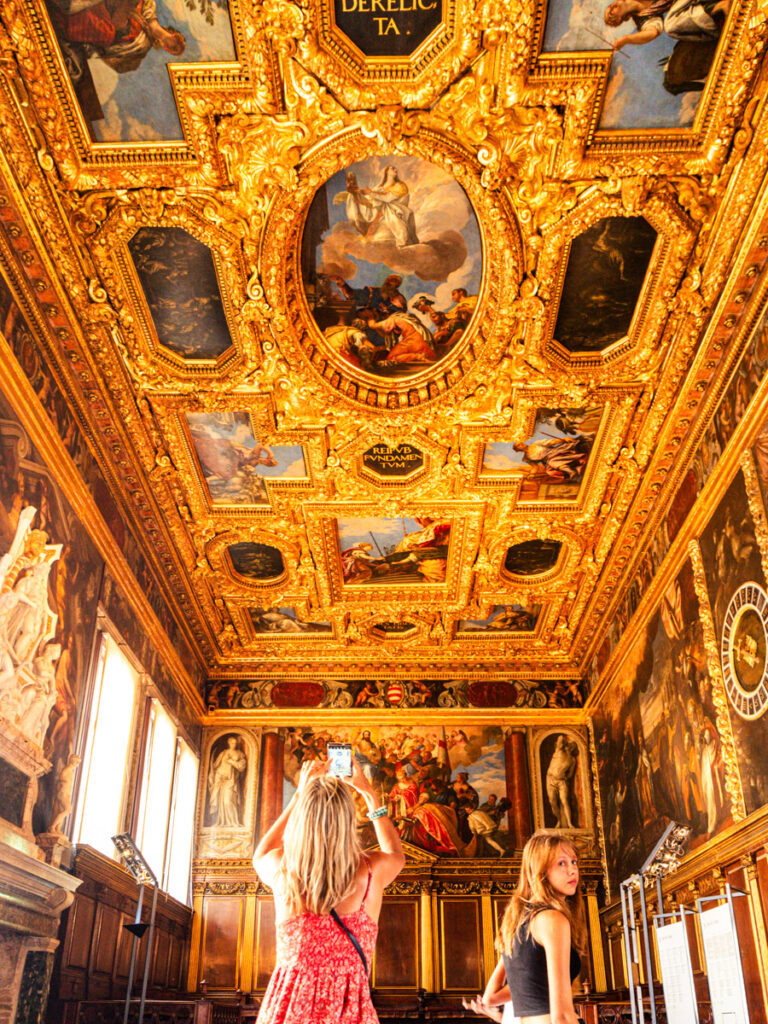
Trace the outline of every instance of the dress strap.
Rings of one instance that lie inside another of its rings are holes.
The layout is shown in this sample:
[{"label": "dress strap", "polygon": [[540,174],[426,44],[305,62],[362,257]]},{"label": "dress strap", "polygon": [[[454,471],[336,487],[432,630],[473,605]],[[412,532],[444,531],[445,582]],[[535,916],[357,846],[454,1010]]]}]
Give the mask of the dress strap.
[{"label": "dress strap", "polygon": [[372,877],[372,872],[369,859],[366,856],[365,859],[368,868],[368,872],[367,883],[364,895],[360,906],[360,910],[364,910],[365,903],[370,889]]}]

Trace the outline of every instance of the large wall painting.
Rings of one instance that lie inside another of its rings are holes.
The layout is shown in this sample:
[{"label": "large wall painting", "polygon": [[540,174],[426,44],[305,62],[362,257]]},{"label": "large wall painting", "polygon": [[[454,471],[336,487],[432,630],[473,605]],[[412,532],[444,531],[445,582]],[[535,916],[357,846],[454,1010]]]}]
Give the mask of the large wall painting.
[{"label": "large wall painting", "polygon": [[577,831],[592,830],[590,771],[586,744],[583,736],[571,730],[561,730],[539,732],[534,739],[534,754],[536,789],[536,800],[539,822],[543,827]]},{"label": "large wall painting", "polygon": [[[717,641],[721,648],[730,718],[746,809],[750,813],[768,802],[768,751],[765,740],[765,703],[752,714],[745,709],[739,691],[746,693],[748,697],[756,695],[765,675],[765,630],[759,614],[760,605],[766,600],[766,581],[753,521],[748,502],[743,474],[739,470],[700,537],[702,557]],[[758,600],[749,602],[756,607],[740,607],[739,592],[744,584],[751,584]],[[729,683],[729,668],[741,684],[735,693]],[[763,672],[755,672],[762,662]]]},{"label": "large wall painting", "polygon": [[182,131],[167,65],[171,63],[234,61],[235,53],[227,0],[80,0],[45,0],[49,14],[77,99],[94,142],[144,142],[182,139]]},{"label": "large wall painting", "polygon": [[394,518],[373,517],[369,518],[338,518],[337,529],[344,584],[370,586],[398,583],[408,584],[441,583],[445,581],[452,521],[427,518]]},{"label": "large wall painting", "polygon": [[[40,686],[50,688],[45,708],[46,719],[39,722],[43,753],[54,769],[40,780],[40,790],[33,823],[34,831],[44,831],[50,823],[57,777],[73,750],[78,719],[91,653],[103,563],[91,540],[5,398],[0,391],[0,552],[9,552],[25,509],[33,508],[31,550],[60,547],[60,553],[41,580],[47,594],[47,604],[56,618],[52,639],[40,653],[35,667]],[[8,708],[4,689],[13,676],[6,669],[17,664],[28,625],[25,607],[34,609],[34,580],[31,561],[28,572],[16,565],[16,591],[31,588],[28,605],[22,603],[8,610],[8,620],[0,623],[0,706]],[[22,694],[22,705],[18,710],[22,717],[32,691]],[[4,594],[3,609],[7,609],[14,591],[10,589]]]},{"label": "large wall painting", "polygon": [[209,248],[182,228],[174,227],[143,227],[133,236],[128,245],[160,343],[183,359],[214,360],[232,346],[212,254]]},{"label": "large wall painting", "polygon": [[537,412],[531,436],[515,441],[490,442],[484,449],[481,470],[481,480],[496,480],[506,477],[523,476],[519,501],[575,500],[578,495],[602,416],[603,407],[593,406],[579,409],[541,408]]},{"label": "large wall painting", "polygon": [[[358,761],[404,840],[435,855],[470,857],[503,856],[511,853],[507,822],[506,778],[503,734],[499,726],[467,727],[460,729],[395,726],[378,728],[286,729],[284,752],[284,801],[291,797],[302,762],[325,757],[328,742],[350,742]],[[358,797],[358,824],[365,846],[375,842],[375,834],[362,802]]]},{"label": "large wall painting", "polygon": [[423,371],[438,362],[456,346],[466,331],[477,303],[482,274],[482,253],[478,221],[464,190],[447,172],[415,156],[380,155],[347,166],[321,186],[310,205],[302,243],[302,269],[305,292],[311,311],[331,350],[345,363],[380,377],[403,377]]},{"label": "large wall painting", "polygon": [[603,703],[594,719],[595,735],[603,817],[606,824],[606,851],[612,886],[636,871],[670,819],[692,826],[691,849],[716,833],[731,821],[730,801],[726,792],[723,749],[718,731],[691,563],[686,562],[663,596],[659,607],[634,641],[620,669],[609,699]]},{"label": "large wall painting", "polygon": [[223,411],[219,412],[184,413],[195,451],[213,504],[236,505],[269,504],[265,479],[282,480],[307,479],[307,473],[303,447],[299,445],[265,445],[256,438],[249,414],[244,411]]},{"label": "large wall painting", "polygon": [[603,218],[572,240],[554,334],[554,339],[571,352],[602,351],[627,335],[657,237],[656,232],[643,217],[613,217]]},{"label": "large wall painting", "polygon": [[209,686],[207,703],[210,709],[278,707],[389,708],[436,708],[474,707],[487,708],[534,707],[569,708],[582,706],[585,696],[580,679],[519,679],[403,679],[239,680],[214,681]]},{"label": "large wall painting", "polygon": [[558,0],[548,5],[543,47],[544,52],[614,51],[599,127],[605,129],[627,129],[681,127],[692,125],[705,83],[716,54],[717,46],[729,5],[728,0],[619,0],[609,3],[604,0]]}]

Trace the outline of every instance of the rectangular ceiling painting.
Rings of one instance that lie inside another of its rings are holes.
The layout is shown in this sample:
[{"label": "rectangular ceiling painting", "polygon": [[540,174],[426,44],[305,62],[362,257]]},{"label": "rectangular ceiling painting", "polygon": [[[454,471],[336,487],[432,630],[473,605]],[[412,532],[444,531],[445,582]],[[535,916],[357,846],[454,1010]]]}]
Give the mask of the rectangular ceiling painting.
[{"label": "rectangular ceiling painting", "polygon": [[445,582],[451,526],[450,520],[426,518],[395,518],[372,517],[368,518],[341,518],[337,520],[337,527],[343,579],[345,584],[373,585],[399,583],[413,585]]},{"label": "rectangular ceiling painting", "polygon": [[181,140],[183,136],[167,66],[172,63],[193,63],[235,60],[235,52],[227,0],[54,0],[46,0],[48,12],[78,101],[92,139],[97,142],[140,142]]},{"label": "rectangular ceiling painting", "polygon": [[557,0],[549,5],[542,51],[560,53],[614,50],[599,128],[606,129],[673,128],[692,125],[707,77],[713,63],[728,7],[728,0],[615,0],[611,3],[601,0]]}]

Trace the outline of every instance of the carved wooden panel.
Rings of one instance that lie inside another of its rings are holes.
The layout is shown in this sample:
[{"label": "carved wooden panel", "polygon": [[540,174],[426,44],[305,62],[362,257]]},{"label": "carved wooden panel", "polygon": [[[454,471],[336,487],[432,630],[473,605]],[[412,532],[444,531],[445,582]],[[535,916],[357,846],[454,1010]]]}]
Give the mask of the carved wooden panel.
[{"label": "carved wooden panel", "polygon": [[232,897],[224,896],[204,900],[203,921],[203,939],[200,982],[207,982],[209,990],[235,989],[239,987],[239,958],[234,954],[240,949],[242,934],[244,898],[239,896]]},{"label": "carved wooden panel", "polygon": [[254,975],[253,988],[258,989],[264,989],[268,982],[275,963],[275,922],[274,905],[271,897],[262,897],[257,900],[256,919],[256,933],[257,939],[254,960]]},{"label": "carved wooden panel", "polygon": [[419,942],[420,938],[418,911],[418,897],[405,898],[388,898],[384,900],[379,921],[379,932],[373,966],[373,978],[376,989],[418,989]]},{"label": "carved wooden panel", "polygon": [[441,898],[440,905],[441,989],[448,991],[479,991],[482,987],[482,956],[480,922],[480,903],[478,898]]}]

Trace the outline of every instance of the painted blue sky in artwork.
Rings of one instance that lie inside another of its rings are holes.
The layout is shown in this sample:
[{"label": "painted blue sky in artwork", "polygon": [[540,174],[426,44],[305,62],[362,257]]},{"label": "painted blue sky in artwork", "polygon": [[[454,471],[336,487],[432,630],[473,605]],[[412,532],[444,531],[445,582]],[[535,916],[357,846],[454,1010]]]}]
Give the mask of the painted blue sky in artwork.
[{"label": "painted blue sky in artwork", "polygon": [[174,27],[185,37],[186,45],[183,55],[174,56],[161,49],[152,48],[146,55],[137,70],[118,74],[96,56],[91,57],[88,63],[99,100],[105,115],[103,120],[90,122],[97,141],[136,141],[181,140],[183,136],[170,81],[167,65],[174,62],[190,63],[235,60],[235,51],[227,1],[212,7],[213,24],[209,24],[197,7],[190,11],[184,0],[156,0],[157,17],[161,25]]},{"label": "painted blue sky in artwork", "polygon": [[[329,226],[316,250],[316,264],[319,272],[336,272],[354,288],[381,285],[388,275],[394,273],[402,277],[401,291],[409,301],[417,295],[424,294],[435,300],[437,309],[450,309],[454,304],[450,297],[452,289],[462,287],[471,295],[478,295],[482,274],[482,254],[479,226],[470,202],[462,187],[442,169],[417,157],[387,154],[375,156],[348,166],[328,180],[317,201],[326,200]],[[354,173],[361,188],[377,187],[388,164],[396,167],[400,178],[409,187],[409,205],[414,214],[416,231],[421,245],[398,248],[396,244],[369,243],[350,227],[344,202],[334,204],[334,197],[345,191],[347,173]],[[435,243],[432,253],[428,250],[431,242]]]},{"label": "painted blue sky in artwork", "polygon": [[[484,451],[482,468],[487,470],[503,471],[520,469],[523,465],[523,452],[516,451],[513,446],[515,442],[491,442],[487,444]],[[570,436],[553,423],[544,421],[539,413],[537,417],[532,436],[523,439],[526,444],[554,438],[559,439],[564,439]]]},{"label": "painted blue sky in artwork", "polygon": [[375,553],[387,554],[395,549],[405,535],[421,530],[423,527],[411,518],[394,518],[373,517],[369,518],[344,518],[337,520],[337,525],[341,550],[349,548],[358,543],[373,543]]},{"label": "painted blue sky in artwork", "polygon": [[[627,45],[612,58],[607,91],[599,127],[603,129],[620,129],[688,126],[693,123],[701,92],[685,92],[674,96],[663,86],[664,66],[674,47],[676,41],[663,34],[652,42],[640,45]],[[608,51],[614,39],[636,31],[631,20],[616,28],[605,25],[604,12],[609,0],[552,0],[548,8],[543,47],[544,52]]]}]

